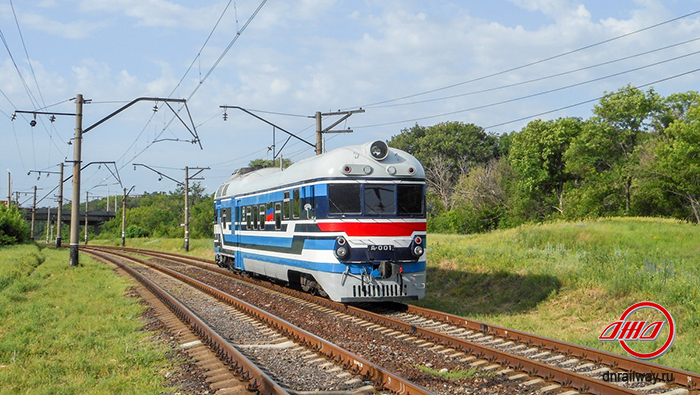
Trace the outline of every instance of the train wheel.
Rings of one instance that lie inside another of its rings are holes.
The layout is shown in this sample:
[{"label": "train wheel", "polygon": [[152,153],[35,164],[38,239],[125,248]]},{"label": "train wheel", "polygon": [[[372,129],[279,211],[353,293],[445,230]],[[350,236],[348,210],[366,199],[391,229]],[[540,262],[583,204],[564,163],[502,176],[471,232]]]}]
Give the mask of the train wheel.
[{"label": "train wheel", "polygon": [[315,280],[312,276],[307,274],[303,274],[300,279],[301,286],[302,290],[309,293],[313,295],[318,295],[324,297],[328,297],[328,295],[323,289]]}]

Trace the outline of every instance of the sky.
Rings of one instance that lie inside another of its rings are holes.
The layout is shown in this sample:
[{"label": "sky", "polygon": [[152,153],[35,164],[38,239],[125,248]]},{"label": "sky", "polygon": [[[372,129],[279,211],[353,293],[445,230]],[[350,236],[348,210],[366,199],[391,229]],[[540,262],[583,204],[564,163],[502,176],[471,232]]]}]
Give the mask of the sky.
[{"label": "sky", "polygon": [[[223,110],[221,106],[239,106],[313,144],[316,138],[313,114],[364,109],[339,124],[335,129],[353,129],[352,133],[325,134],[327,150],[380,139],[386,140],[417,124],[425,126],[454,121],[475,124],[496,135],[520,130],[533,119],[588,118],[599,97],[629,85],[666,95],[698,89],[700,74],[700,0],[656,0],[576,1],[572,0],[368,1],[300,0],[296,1],[50,0],[0,1],[0,167],[11,174],[11,191],[30,192],[37,186],[39,206],[55,205],[57,178],[58,164],[73,159],[73,147],[69,143],[74,134],[77,93],[91,101],[83,106],[83,129],[90,127],[138,97],[184,99],[188,104],[139,101],[83,135],[83,162],[112,162],[116,165],[90,165],[82,173],[81,201],[88,190],[93,197],[121,194],[123,186],[139,193],[174,190],[178,184],[136,163],[143,164],[183,182],[186,167],[210,167],[199,175],[207,192],[213,192],[235,170],[258,158],[272,159],[273,127],[238,109]],[[314,155],[313,147],[292,138],[280,153],[295,162]],[[278,153],[288,136],[277,128],[274,153]],[[52,123],[49,115],[37,114],[35,127],[29,125],[35,116],[16,110],[58,113]],[[7,199],[8,181],[0,176],[0,200]],[[31,195],[20,195],[21,206],[31,206]],[[340,118],[328,115],[322,119],[324,128]],[[65,196],[71,198],[71,184],[65,183]],[[191,143],[196,132],[202,145]]]}]

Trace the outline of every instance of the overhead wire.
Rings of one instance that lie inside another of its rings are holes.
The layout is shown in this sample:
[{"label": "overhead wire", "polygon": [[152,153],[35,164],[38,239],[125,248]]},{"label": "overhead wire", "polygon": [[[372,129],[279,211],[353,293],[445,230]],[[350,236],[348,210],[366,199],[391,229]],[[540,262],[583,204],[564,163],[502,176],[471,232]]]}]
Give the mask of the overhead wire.
[{"label": "overhead wire", "polygon": [[[237,41],[238,39],[258,14],[267,1],[268,0],[262,0],[259,5],[246,22],[241,29],[236,32],[236,34],[205,75],[199,80],[197,85],[186,99],[188,102],[193,97],[203,84],[213,72],[228,52]],[[137,158],[150,148],[155,143],[151,142],[143,149],[132,157],[128,162],[130,162]],[[154,139],[154,141],[160,138],[160,137],[174,120],[178,117],[175,114],[171,119]],[[178,112],[182,110],[183,106],[181,106],[178,111]],[[125,163],[122,167],[126,167]]]},{"label": "overhead wire", "polygon": [[355,126],[355,128],[362,128],[384,126],[419,121],[451,115],[488,108],[548,94],[576,87],[633,72],[691,56],[699,54],[700,51],[695,51],[690,53],[661,61],[604,76],[564,86],[543,91],[518,97],[500,101],[459,110],[409,119],[405,120],[381,123],[371,125]]},{"label": "overhead wire", "polygon": [[[598,101],[604,98],[606,96],[600,96],[595,98],[550,110],[512,120],[491,125],[484,127],[484,129],[490,129],[514,123],[557,112],[582,105]],[[648,87],[663,82],[699,72],[700,68],[681,73],[640,85],[633,87],[637,89]]]},{"label": "overhead wire", "polygon": [[171,97],[182,83],[187,76],[197,60],[201,58],[201,54],[216,30],[227,11],[233,0],[229,0],[229,1],[219,17],[217,21],[204,42],[201,47],[197,54],[192,61],[180,80],[176,85],[168,96]]},{"label": "overhead wire", "polygon": [[[39,99],[36,98],[15,61],[10,49],[2,32],[0,30],[0,35],[5,46],[26,91],[33,107],[38,108],[40,103],[44,106],[36,111],[50,107],[46,105],[29,53],[26,44],[13,2],[10,0],[9,2],[22,46],[26,57],[28,66],[38,93]],[[39,122],[48,136],[51,143],[61,153],[61,149],[57,144],[53,137],[54,130],[62,141],[64,139],[51,122],[49,129],[43,122]],[[49,154],[46,156],[48,161],[51,161],[51,145],[49,145]],[[32,134],[32,148],[35,156],[35,148]],[[12,104],[8,97],[3,93],[10,103]]]},{"label": "overhead wire", "polygon": [[490,92],[523,85],[555,78],[588,70],[632,59],[668,49],[699,41],[700,37],[696,38],[658,48],[651,50],[611,60],[571,70],[553,74],[541,77],[504,85],[448,96],[409,102],[392,104],[379,105],[371,108],[385,108],[421,104],[451,99]]},{"label": "overhead wire", "polygon": [[413,94],[363,105],[358,107],[365,108],[402,100],[440,91],[475,82],[502,75],[563,57],[608,43],[646,31],[689,17],[700,13],[700,10],[692,12],[627,33],[620,35],[601,41],[545,58],[497,72],[438,88]]}]

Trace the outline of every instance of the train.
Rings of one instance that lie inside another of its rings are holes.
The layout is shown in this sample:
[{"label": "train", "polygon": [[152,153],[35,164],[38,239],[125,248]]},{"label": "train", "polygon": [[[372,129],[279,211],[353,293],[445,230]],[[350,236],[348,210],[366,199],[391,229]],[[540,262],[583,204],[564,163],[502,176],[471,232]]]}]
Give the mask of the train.
[{"label": "train", "polygon": [[382,302],[416,300],[424,297],[426,285],[426,190],[424,169],[416,158],[404,151],[389,147],[384,141],[378,140],[363,144],[339,148],[298,162],[286,168],[238,169],[215,192],[214,252],[217,264],[233,271],[266,278],[344,303]]}]

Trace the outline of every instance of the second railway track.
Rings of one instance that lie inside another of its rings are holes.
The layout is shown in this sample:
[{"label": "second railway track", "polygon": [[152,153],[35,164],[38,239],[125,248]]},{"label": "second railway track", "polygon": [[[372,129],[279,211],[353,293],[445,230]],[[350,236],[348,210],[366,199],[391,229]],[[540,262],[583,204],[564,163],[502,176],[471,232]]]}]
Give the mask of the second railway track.
[{"label": "second railway track", "polygon": [[[472,380],[455,381],[437,378],[415,368],[418,364],[448,371],[471,369],[480,369],[488,379],[481,380],[484,393],[525,393],[536,392],[568,394],[584,393],[601,394],[636,394],[697,395],[700,375],[631,359],[572,344],[413,306],[396,305],[379,309],[366,309],[337,303],[282,287],[256,281],[254,286],[234,285],[228,281],[230,287],[238,287],[238,292],[255,294],[254,287],[267,287],[283,294],[280,299],[295,298],[299,311],[293,315],[307,317],[301,310],[317,311],[317,316],[300,323],[316,330],[332,325],[321,316],[331,316],[344,331],[351,331],[364,340],[371,337],[371,341],[354,342],[335,337],[334,341],[355,347],[356,353],[366,355],[377,364],[388,364],[408,378],[441,393],[479,393]],[[213,261],[173,254],[146,250],[116,248],[122,250],[176,262],[183,266],[180,270],[209,278],[211,282],[221,283],[221,274],[244,282],[249,280],[213,265]],[[673,381],[652,385],[644,382],[631,385],[619,385],[603,381],[600,376],[605,372],[635,371],[651,371],[672,373]],[[272,311],[279,310],[285,303],[263,302],[263,307]],[[319,335],[334,338],[334,333],[321,330]],[[373,334],[379,334],[382,341],[372,338]],[[215,272],[219,277],[209,275],[205,272]]]},{"label": "second railway track", "polygon": [[[188,307],[176,307],[177,314],[193,325],[201,336],[248,384],[249,389],[262,393],[311,393],[356,394],[386,390],[395,393],[426,394],[430,392],[349,352],[288,323],[224,292],[189,277],[135,258],[111,251],[106,252],[91,248],[85,250],[118,264],[149,287],[164,289],[168,306],[184,304]],[[135,265],[126,261],[138,262],[144,265]]]}]

